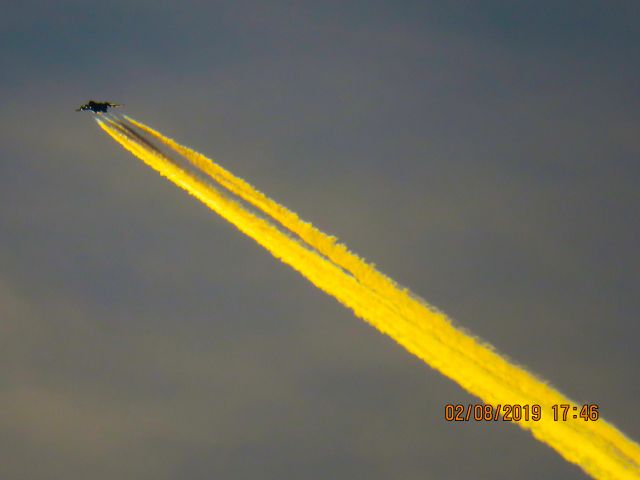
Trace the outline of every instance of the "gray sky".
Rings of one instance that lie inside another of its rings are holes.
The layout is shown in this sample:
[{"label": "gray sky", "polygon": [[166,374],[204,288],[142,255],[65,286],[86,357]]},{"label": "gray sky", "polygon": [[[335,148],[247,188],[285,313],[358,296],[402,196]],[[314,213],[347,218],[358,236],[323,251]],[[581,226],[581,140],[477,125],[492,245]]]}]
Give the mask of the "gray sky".
[{"label": "gray sky", "polygon": [[190,479],[585,478],[580,470],[512,424],[445,423],[444,404],[475,401],[471,396],[355,317],[222,220],[140,163],[101,133],[89,116],[72,111],[90,98],[126,103],[126,113],[205,153],[329,233],[519,363],[536,372],[577,402],[599,403],[602,414],[635,440],[640,439],[638,353],[640,297],[639,214],[640,142],[640,8],[636,2],[424,2],[25,2],[3,4],[0,32],[0,473],[2,480],[83,478]]}]

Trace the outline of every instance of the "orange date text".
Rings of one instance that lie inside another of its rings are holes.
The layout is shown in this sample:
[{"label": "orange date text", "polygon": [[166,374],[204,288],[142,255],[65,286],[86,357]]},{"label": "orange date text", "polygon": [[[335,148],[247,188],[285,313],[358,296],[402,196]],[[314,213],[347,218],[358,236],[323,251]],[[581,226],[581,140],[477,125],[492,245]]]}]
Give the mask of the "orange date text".
[{"label": "orange date text", "polygon": [[542,414],[541,405],[535,404],[452,404],[446,404],[444,415],[446,421],[454,422],[461,421],[492,421],[496,422],[500,420],[505,421],[540,421]]}]

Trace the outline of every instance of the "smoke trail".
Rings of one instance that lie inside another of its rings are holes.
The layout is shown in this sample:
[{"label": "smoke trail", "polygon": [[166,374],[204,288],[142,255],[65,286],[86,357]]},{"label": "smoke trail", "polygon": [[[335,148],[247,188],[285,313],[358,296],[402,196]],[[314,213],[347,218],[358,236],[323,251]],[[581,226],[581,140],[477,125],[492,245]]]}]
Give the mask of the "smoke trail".
[{"label": "smoke trail", "polygon": [[[420,304],[371,267],[355,257],[362,264],[357,266],[362,270],[353,277],[331,262],[287,236],[271,224],[257,217],[237,203],[222,196],[216,189],[177,167],[157,151],[140,142],[124,127],[113,122],[99,121],[100,126],[117,141],[150,166],[195,196],[266,248],[278,258],[290,265],[317,286],[353,310],[356,314],[396,340],[408,350],[488,403],[541,404],[544,410],[541,422],[520,422],[521,427],[531,430],[534,435],[554,448],[566,459],[579,465],[586,471],[601,478],[640,478],[640,448],[603,420],[596,422],[577,422],[570,419],[565,422],[553,422],[549,405],[570,401],[521,368],[510,364],[487,346],[454,328],[443,314]],[[244,187],[246,193],[252,191]]]},{"label": "smoke trail", "polygon": [[[129,117],[124,116],[129,122],[181,154],[197,168],[206,173],[230,191],[261,210],[282,225],[297,235],[323,255],[352,274],[362,283],[388,298],[393,300],[394,305],[401,307],[404,315],[418,323],[425,323],[426,318],[430,320],[431,333],[439,338],[447,337],[450,341],[453,337],[464,340],[449,323],[446,317],[413,297],[405,290],[400,288],[390,279],[347,249],[345,245],[337,243],[335,238],[327,235],[317,229],[311,224],[303,221],[293,212],[269,198],[246,181],[237,177],[205,156],[166,137],[150,127]],[[556,392],[546,386],[540,381],[535,383],[524,381],[518,377],[507,376],[507,380],[513,388],[529,389],[532,397],[549,399],[549,405],[568,402],[567,398],[555,396]],[[632,457],[640,455],[636,446],[622,438],[617,430],[601,424],[590,423],[585,426],[618,446],[623,453]],[[488,369],[501,367],[489,358],[469,358],[470,361],[487,362]],[[460,341],[461,355],[465,356],[465,343]],[[503,370],[495,373],[504,376],[511,373]],[[468,352],[481,353],[474,350]]]}]

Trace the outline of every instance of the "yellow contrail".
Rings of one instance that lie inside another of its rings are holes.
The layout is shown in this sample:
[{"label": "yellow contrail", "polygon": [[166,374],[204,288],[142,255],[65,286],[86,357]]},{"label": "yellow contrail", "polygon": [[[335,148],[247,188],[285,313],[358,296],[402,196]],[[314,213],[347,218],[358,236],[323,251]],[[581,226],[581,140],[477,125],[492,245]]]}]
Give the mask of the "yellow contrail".
[{"label": "yellow contrail", "polygon": [[[428,317],[431,321],[430,331],[439,338],[446,337],[450,340],[465,335],[453,329],[444,315],[431,309],[399,287],[390,279],[347,249],[344,245],[337,243],[335,238],[324,234],[309,223],[303,221],[293,212],[269,198],[246,181],[237,177],[205,156],[166,137],[150,127],[129,117],[124,117],[131,123],[182,155],[196,167],[209,175],[230,191],[255,206],[293,232],[326,257],[352,274],[362,283],[392,300],[395,305],[402,308],[404,315],[422,324]],[[536,398],[545,398],[549,401],[548,406],[567,402],[567,398],[559,397],[541,382],[520,382],[520,378],[508,376],[507,381],[512,381],[512,386],[529,389]],[[628,455],[637,457],[639,453],[636,445],[621,440],[618,430],[603,427],[602,423],[591,423],[584,426],[589,429],[596,430],[601,436],[618,445],[621,451]],[[500,365],[488,363],[487,368],[499,368]],[[470,358],[470,360],[486,361],[492,359],[482,358]],[[469,354],[480,354],[485,353],[470,349]],[[514,373],[502,369],[502,375]],[[462,342],[459,346],[463,349],[468,346]]]},{"label": "yellow contrail", "polygon": [[[359,316],[393,338],[411,352],[487,403],[498,404],[542,404],[543,412],[541,421],[518,422],[523,427],[531,430],[534,436],[552,446],[566,459],[581,466],[585,471],[599,478],[640,478],[640,447],[602,419],[595,422],[575,421],[569,417],[566,421],[552,421],[551,404],[577,405],[523,369],[509,363],[486,345],[452,326],[444,314],[424,305],[397,287],[395,283],[324,234],[254,189],[250,185],[214,164],[209,159],[179,145],[147,127],[129,119],[135,125],[151,134],[176,150],[231,191],[259,208],[299,235],[307,244],[328,257],[330,261],[284,234],[270,223],[257,217],[239,204],[226,198],[210,185],[179,168],[156,150],[141,142],[124,126],[112,121],[99,121],[99,125],[118,142],[150,166],[192,194],[266,248],[277,257],[297,270],[317,286],[350,308]],[[354,275],[347,274],[338,265]]]}]

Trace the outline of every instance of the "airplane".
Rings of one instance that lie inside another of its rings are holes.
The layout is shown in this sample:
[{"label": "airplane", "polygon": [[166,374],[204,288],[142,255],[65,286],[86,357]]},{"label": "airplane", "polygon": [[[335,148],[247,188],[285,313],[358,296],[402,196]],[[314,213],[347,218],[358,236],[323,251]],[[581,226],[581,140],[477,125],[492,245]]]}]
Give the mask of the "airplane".
[{"label": "airplane", "polygon": [[96,102],[91,100],[86,104],[82,105],[75,111],[85,111],[89,110],[97,114],[102,113],[106,113],[109,107],[119,107],[123,105],[107,102]]}]

